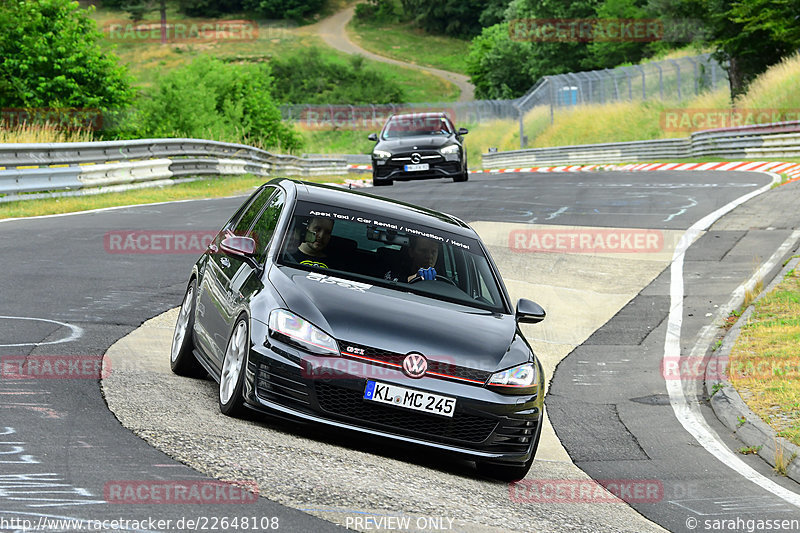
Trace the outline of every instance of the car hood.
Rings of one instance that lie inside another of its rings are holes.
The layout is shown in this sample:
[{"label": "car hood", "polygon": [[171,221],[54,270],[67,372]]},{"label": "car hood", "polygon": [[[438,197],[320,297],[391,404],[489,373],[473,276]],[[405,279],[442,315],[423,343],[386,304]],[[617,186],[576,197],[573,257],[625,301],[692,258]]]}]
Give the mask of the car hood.
[{"label": "car hood", "polygon": [[342,343],[353,343],[401,354],[416,351],[431,359],[491,372],[527,362],[531,356],[528,350],[509,349],[518,332],[514,316],[475,309],[414,294],[287,267],[272,268],[268,278],[279,293],[289,309],[323,329]]},{"label": "car hood", "polygon": [[438,149],[449,144],[453,144],[456,140],[454,136],[434,135],[423,136],[405,137],[399,139],[381,140],[375,148],[385,150],[392,152],[403,151],[411,151],[415,149]]}]

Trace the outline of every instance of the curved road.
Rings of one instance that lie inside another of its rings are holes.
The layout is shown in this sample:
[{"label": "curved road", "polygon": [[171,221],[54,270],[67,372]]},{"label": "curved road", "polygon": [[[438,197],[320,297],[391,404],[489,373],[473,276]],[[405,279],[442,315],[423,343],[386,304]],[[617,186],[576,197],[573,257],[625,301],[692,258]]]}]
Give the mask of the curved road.
[{"label": "curved road", "polygon": [[[3,222],[0,327],[3,363],[22,355],[30,364],[69,358],[97,359],[112,342],[136,330],[155,334],[118,343],[104,385],[108,403],[126,427],[109,412],[96,379],[15,379],[3,364],[0,434],[0,518],[78,517],[85,520],[153,517],[172,521],[197,515],[275,517],[285,531],[324,531],[342,525],[361,530],[372,530],[376,520],[409,517],[460,531],[514,530],[655,531],[660,529],[623,504],[589,499],[567,502],[529,491],[510,492],[507,485],[477,478],[472,465],[442,456],[257,417],[236,423],[217,413],[211,381],[180,379],[163,370],[166,356],[157,333],[171,334],[169,314],[138,330],[141,322],[179,304],[189,267],[198,254],[121,253],[109,246],[109,230],[188,231],[215,230],[242,200],[235,198],[141,206],[65,216]],[[548,321],[525,330],[553,377],[546,404],[558,436],[545,443],[526,481],[574,486],[588,479],[571,461],[598,479],[655,483],[659,489],[648,500],[631,502],[639,513],[672,531],[694,531],[688,520],[789,519],[800,517],[797,506],[755,485],[708,453],[678,423],[667,402],[658,358],[663,351],[669,266],[676,236],[710,212],[770,182],[765,174],[704,172],[598,173],[475,175],[465,184],[436,181],[404,183],[374,192],[451,212],[473,223],[489,245],[514,296],[533,294],[548,310]],[[717,304],[728,300],[732,290],[752,272],[754,257],[767,258],[800,223],[795,209],[800,183],[766,192],[717,222],[689,250],[685,264],[684,343],[690,346]],[[141,496],[137,504],[115,503],[113,490],[126,483],[206,482],[213,478],[255,483],[263,497],[245,504],[219,497],[203,506],[188,504],[157,505]],[[632,253],[530,253],[534,237],[574,231],[623,235],[629,227],[660,235],[659,247]],[[737,445],[707,411],[706,420],[733,450]],[[769,468],[757,457],[743,457],[760,476],[770,476]],[[175,530],[175,522],[169,527],[137,522],[133,530]],[[797,486],[773,475],[769,480],[797,494]]]},{"label": "curved road", "polygon": [[347,34],[346,27],[354,14],[355,6],[351,6],[309,27],[317,32],[325,42],[333,48],[349,54],[359,54],[369,59],[412,69],[424,71],[455,84],[460,90],[459,102],[474,101],[474,87],[470,82],[468,76],[439,69],[405,62],[381,56],[366,50],[351,41]]}]

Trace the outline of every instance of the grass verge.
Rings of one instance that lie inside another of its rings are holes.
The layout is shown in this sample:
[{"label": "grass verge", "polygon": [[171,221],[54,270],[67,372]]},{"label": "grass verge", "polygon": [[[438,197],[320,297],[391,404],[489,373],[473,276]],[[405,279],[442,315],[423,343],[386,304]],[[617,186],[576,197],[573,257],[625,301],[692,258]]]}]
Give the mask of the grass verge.
[{"label": "grass verge", "polygon": [[432,67],[456,73],[466,74],[466,59],[471,41],[444,36],[433,35],[413,26],[409,23],[391,24],[358,21],[354,19],[346,26],[350,37],[363,48],[379,55],[410,63]]},{"label": "grass verge", "polygon": [[779,285],[754,304],[754,311],[747,324],[743,327],[730,355],[730,379],[750,409],[757,414],[781,436],[800,446],[800,350],[800,269],[790,270]]},{"label": "grass verge", "polygon": [[[246,194],[270,179],[248,174],[243,176],[211,178],[161,187],[156,187],[86,196],[51,198],[0,203],[0,219],[60,214],[112,207],[204,198],[214,198]],[[319,177],[294,177],[303,180],[323,183],[330,182],[341,182],[348,176],[321,176]]]}]

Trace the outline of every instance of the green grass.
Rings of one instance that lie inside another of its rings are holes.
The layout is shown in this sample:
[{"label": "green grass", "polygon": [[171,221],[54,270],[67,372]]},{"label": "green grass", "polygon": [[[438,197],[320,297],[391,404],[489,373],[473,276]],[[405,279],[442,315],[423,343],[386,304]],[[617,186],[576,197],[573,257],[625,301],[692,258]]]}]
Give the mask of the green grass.
[{"label": "green grass", "polygon": [[433,35],[413,26],[409,23],[390,24],[367,21],[358,21],[353,19],[347,27],[350,37],[363,48],[379,55],[415,64],[433,67],[466,75],[466,59],[471,41],[449,37]]},{"label": "green grass", "polygon": [[[203,198],[213,198],[246,194],[270,179],[249,174],[241,176],[210,178],[168,186],[147,188],[121,192],[107,193],[88,196],[54,198],[0,203],[0,219],[68,213],[111,207]],[[322,177],[304,177],[296,179],[318,182],[341,182],[348,176],[326,176]]]},{"label": "green grass", "polygon": [[[103,45],[107,51],[113,51],[128,68],[135,80],[135,85],[142,88],[152,86],[161,74],[181,66],[202,54],[209,54],[224,60],[235,61],[268,61],[272,58],[302,52],[312,47],[318,48],[325,59],[329,59],[345,64],[350,56],[332,49],[306,27],[295,27],[290,23],[259,24],[258,31],[253,33],[255,39],[221,39],[216,41],[160,43],[118,39],[114,42],[104,39]],[[367,60],[365,64],[394,80],[402,87],[409,102],[448,101],[456,99],[460,91],[452,84],[426,73]],[[125,12],[100,7],[92,15],[101,29],[112,22],[128,23]],[[179,21],[188,24],[194,21],[200,23],[203,19],[190,19],[173,12],[168,12],[168,21]],[[148,15],[146,22],[156,22],[157,13]],[[243,19],[244,15],[230,18]]]},{"label": "green grass", "polygon": [[800,269],[791,270],[776,288],[755,303],[755,309],[748,322],[742,329],[730,355],[730,379],[749,407],[776,430],[777,434],[800,446],[800,361],[800,354],[797,349],[800,344],[800,282]]}]

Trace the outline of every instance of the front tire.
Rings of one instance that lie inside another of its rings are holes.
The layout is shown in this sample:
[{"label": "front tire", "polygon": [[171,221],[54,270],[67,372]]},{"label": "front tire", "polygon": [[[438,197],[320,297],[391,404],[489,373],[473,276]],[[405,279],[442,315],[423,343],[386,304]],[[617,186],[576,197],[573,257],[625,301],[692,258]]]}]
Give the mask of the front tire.
[{"label": "front tire", "polygon": [[247,363],[247,354],[249,350],[249,331],[247,318],[243,314],[237,320],[227,346],[223,361],[219,384],[219,407],[221,412],[227,416],[236,417],[240,416],[244,409],[244,401],[242,393],[245,370]]},{"label": "front tire", "polygon": [[178,375],[190,377],[203,377],[206,373],[194,357],[194,335],[195,305],[195,295],[197,291],[197,280],[193,278],[188,287],[176,322],[171,351],[170,364],[172,372]]}]

